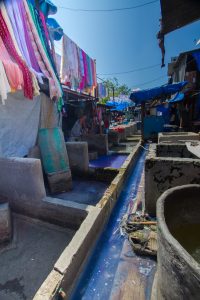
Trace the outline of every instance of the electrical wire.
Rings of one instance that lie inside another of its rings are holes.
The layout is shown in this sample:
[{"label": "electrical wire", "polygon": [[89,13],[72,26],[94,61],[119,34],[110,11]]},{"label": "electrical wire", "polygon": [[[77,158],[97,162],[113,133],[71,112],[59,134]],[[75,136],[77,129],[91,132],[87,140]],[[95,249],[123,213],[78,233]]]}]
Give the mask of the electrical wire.
[{"label": "electrical wire", "polygon": [[120,11],[131,10],[146,6],[157,2],[160,0],[155,0],[148,2],[134,6],[121,8],[107,9],[87,9],[71,8],[63,6],[58,6],[59,9],[63,9],[75,12],[111,12]]},{"label": "electrical wire", "polygon": [[146,85],[150,83],[152,83],[159,80],[159,79],[166,78],[166,75],[162,76],[161,76],[150,81],[144,82],[145,83],[135,85],[135,86],[140,87]]},{"label": "electrical wire", "polygon": [[159,64],[157,64],[150,66],[136,69],[128,71],[121,72],[111,73],[103,73],[97,75],[104,76],[116,75],[125,74],[132,73],[141,71],[150,69],[160,66],[160,62]]}]

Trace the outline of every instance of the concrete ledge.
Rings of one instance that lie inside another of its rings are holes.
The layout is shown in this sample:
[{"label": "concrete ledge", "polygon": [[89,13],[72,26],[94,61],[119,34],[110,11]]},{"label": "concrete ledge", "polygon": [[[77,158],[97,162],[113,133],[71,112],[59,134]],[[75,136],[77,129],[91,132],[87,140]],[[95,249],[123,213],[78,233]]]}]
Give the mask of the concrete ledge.
[{"label": "concrete ledge", "polygon": [[200,184],[200,159],[185,158],[173,157],[156,157],[156,149],[154,145],[150,145],[150,150],[145,162],[145,210],[150,214],[156,216],[156,204],[157,200],[161,194],[165,191],[170,188],[187,184]]},{"label": "concrete ledge", "polygon": [[81,224],[88,214],[88,207],[75,203],[49,197],[46,197],[46,194],[40,160],[34,159],[12,158],[0,158],[0,196],[3,200],[0,202],[8,202],[12,210],[17,213],[40,219],[64,226],[68,226],[69,228],[78,229]]},{"label": "concrete ledge", "polygon": [[88,146],[87,142],[67,142],[66,145],[69,161],[71,171],[73,172],[71,173],[78,173],[83,174],[88,172],[89,165],[89,161]]},{"label": "concrete ledge", "polygon": [[197,157],[188,150],[185,144],[177,144],[173,143],[175,144],[158,144],[156,147],[156,155],[159,157],[171,157],[188,158],[192,158],[197,159]]},{"label": "concrete ledge", "polygon": [[174,132],[166,133],[168,132],[163,132],[158,134],[158,141],[159,145],[161,143],[185,143],[187,141],[199,140],[199,135],[195,133],[191,132]]},{"label": "concrete ledge", "polygon": [[[168,190],[160,197],[157,203],[158,237],[158,256],[157,279],[157,299],[160,300],[185,300],[190,299],[195,300],[199,300],[200,282],[200,265],[198,261],[194,259],[188,251],[190,248],[188,242],[191,243],[191,238],[193,239],[197,233],[193,227],[199,225],[200,215],[200,185],[185,185]],[[181,239],[180,233],[177,233],[177,229],[181,226],[186,235],[185,240],[188,241],[184,243],[184,239]],[[183,246],[187,245],[187,249]],[[190,230],[187,230],[187,225]],[[188,238],[189,234],[191,237]]]},{"label": "concrete ledge", "polygon": [[48,277],[47,278],[35,295],[33,299],[34,300],[52,300],[56,292],[59,285],[60,285],[63,278],[63,275],[58,272],[54,270],[48,275]]},{"label": "concrete ledge", "polygon": [[[77,278],[81,271],[87,259],[91,253],[103,229],[106,224],[115,205],[118,197],[123,187],[124,181],[128,175],[131,169],[134,164],[138,154],[140,150],[140,141],[135,149],[133,153],[130,154],[126,162],[121,169],[119,173],[113,181],[96,207],[90,208],[88,215],[81,225],[68,247],[64,251],[56,263],[54,267],[54,271],[56,271],[63,276],[61,284],[60,283],[60,277],[57,282],[58,283],[54,283],[54,286],[62,287],[67,295],[65,299],[68,299],[71,291],[72,290]],[[43,287],[41,287],[43,291],[47,290],[49,285],[50,285],[51,277],[44,282]],[[48,293],[47,296],[43,294],[45,300],[56,299],[51,296]],[[41,300],[39,296],[34,298],[34,300]],[[40,295],[40,291],[38,291],[37,295]]]},{"label": "concrete ledge", "polygon": [[0,196],[5,197],[3,198],[8,199],[11,205],[21,199],[24,202],[29,203],[34,202],[39,199],[43,199],[46,195],[46,191],[45,190],[41,164],[40,160],[36,159],[28,158],[0,158]]},{"label": "concrete ledge", "polygon": [[120,144],[119,143],[120,138],[119,133],[113,130],[109,130],[108,136],[108,140],[109,144],[116,145]]},{"label": "concrete ledge", "polygon": [[88,144],[89,151],[97,151],[99,155],[103,155],[108,153],[108,135],[106,134],[97,134],[95,135],[91,134],[89,135],[85,135],[81,137],[81,140],[87,142]]}]

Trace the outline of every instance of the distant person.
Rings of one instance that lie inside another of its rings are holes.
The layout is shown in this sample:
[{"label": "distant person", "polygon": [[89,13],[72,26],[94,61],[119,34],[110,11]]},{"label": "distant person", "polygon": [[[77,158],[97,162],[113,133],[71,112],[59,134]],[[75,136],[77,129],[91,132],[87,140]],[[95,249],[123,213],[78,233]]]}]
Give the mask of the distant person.
[{"label": "distant person", "polygon": [[86,117],[85,115],[81,117],[75,122],[75,123],[71,131],[71,135],[69,135],[73,138],[80,137],[86,130]]}]

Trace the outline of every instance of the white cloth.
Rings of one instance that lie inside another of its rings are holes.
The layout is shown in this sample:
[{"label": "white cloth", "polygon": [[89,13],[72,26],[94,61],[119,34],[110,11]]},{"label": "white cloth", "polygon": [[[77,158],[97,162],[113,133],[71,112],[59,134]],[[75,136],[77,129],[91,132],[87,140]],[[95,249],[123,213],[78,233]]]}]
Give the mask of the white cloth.
[{"label": "white cloth", "polygon": [[61,79],[61,81],[64,83],[70,82],[71,84],[71,88],[73,89],[77,89],[81,80],[80,70],[79,61],[79,54],[77,45],[68,37],[65,35],[63,37],[62,44],[62,48],[61,69],[60,73]]},{"label": "white cloth", "polygon": [[36,144],[40,115],[40,109],[41,103],[40,98],[41,96],[36,97],[32,100],[28,100],[24,98],[22,92],[18,92],[13,94],[9,93],[7,100],[4,105],[0,105],[0,155],[4,157],[22,157],[28,154],[29,150]]},{"label": "white cloth", "polygon": [[5,100],[7,99],[7,94],[12,91],[11,90],[7,77],[5,71],[2,61],[0,61],[0,93],[2,104],[6,105],[5,104]]}]

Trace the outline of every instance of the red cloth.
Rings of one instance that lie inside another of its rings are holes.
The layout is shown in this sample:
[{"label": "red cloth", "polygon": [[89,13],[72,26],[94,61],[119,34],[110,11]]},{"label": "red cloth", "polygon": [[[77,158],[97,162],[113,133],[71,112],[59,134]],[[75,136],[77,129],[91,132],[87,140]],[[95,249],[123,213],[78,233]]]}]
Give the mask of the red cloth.
[{"label": "red cloth", "polygon": [[6,24],[3,18],[2,13],[0,10],[0,35],[8,52],[12,58],[19,66],[22,72],[24,81],[24,96],[30,99],[33,99],[33,87],[32,76],[26,64],[18,54],[16,50],[10,34]]}]

